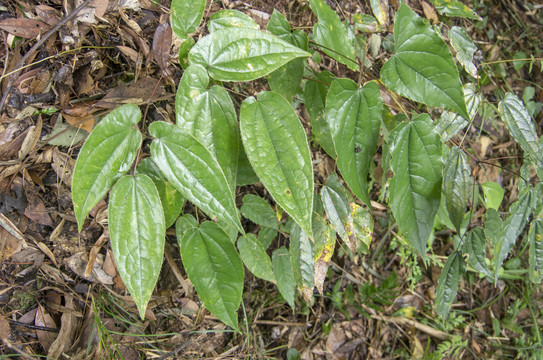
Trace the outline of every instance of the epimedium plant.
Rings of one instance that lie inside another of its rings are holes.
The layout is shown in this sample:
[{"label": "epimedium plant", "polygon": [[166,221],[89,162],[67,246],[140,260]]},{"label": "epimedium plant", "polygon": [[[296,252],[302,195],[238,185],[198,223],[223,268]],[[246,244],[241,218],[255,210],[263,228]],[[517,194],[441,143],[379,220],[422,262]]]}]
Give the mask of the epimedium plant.
[{"label": "epimedium plant", "polygon": [[[175,224],[183,265],[202,302],[210,312],[233,329],[238,330],[237,310],[242,298],[244,267],[258,277],[276,284],[285,301],[294,309],[297,289],[310,302],[315,287],[320,293],[338,236],[346,245],[343,250],[351,254],[368,252],[373,230],[369,180],[375,153],[381,144],[383,170],[394,173],[390,179],[383,177],[384,196],[402,235],[425,260],[436,224],[455,230],[454,249],[445,263],[436,290],[436,312],[446,318],[464,272],[471,270],[496,283],[503,265],[533,214],[527,239],[530,245],[529,268],[532,281],[540,283],[543,264],[542,188],[526,181],[531,165],[541,174],[543,155],[535,127],[522,102],[512,93],[507,93],[499,105],[499,115],[526,155],[517,200],[509,207],[505,220],[498,211],[504,192],[496,183],[477,184],[471,175],[470,161],[465,149],[451,138],[471,123],[482,100],[476,90],[473,54],[476,48],[462,27],[452,27],[448,33],[456,58],[439,30],[418,15],[403,2],[395,14],[393,33],[394,49],[380,71],[380,77],[363,84],[325,72],[308,71],[307,58],[319,59],[317,49],[353,71],[364,72],[368,48],[387,21],[388,9],[383,9],[379,1],[370,1],[374,15],[357,16],[354,24],[345,23],[323,0],[308,1],[318,20],[311,34],[292,29],[285,17],[276,11],[272,14],[265,32],[248,15],[234,10],[222,10],[212,15],[207,25],[209,34],[196,41],[190,37],[201,26],[206,0],[172,0],[171,25],[176,35],[183,39],[179,55],[184,70],[176,96],[176,124],[155,121],[149,125],[151,156],[139,161],[142,144],[141,113],[137,105],[126,104],[112,111],[96,126],[81,149],[74,169],[72,187],[74,210],[80,232],[90,211],[111,190],[109,198],[109,226],[112,247],[119,273],[135,301],[142,319],[162,267],[166,229]],[[304,102],[311,119],[312,137],[336,162],[340,175],[333,173],[316,193],[308,136],[296,112],[293,97]],[[222,83],[250,81],[266,77],[271,90],[244,99],[239,108],[239,120],[233,101]],[[430,107],[445,109],[440,118],[434,120],[429,113],[411,114],[404,111],[394,116],[380,93],[387,92],[401,106],[398,95]],[[431,1],[442,15],[478,20],[474,12],[457,1]],[[275,201],[275,209],[263,198],[252,194],[245,195],[238,210],[235,187],[260,181]],[[475,190],[480,186],[484,195],[485,216],[484,227],[471,225]],[[180,215],[186,199],[211,219],[201,223],[190,214]],[[257,234],[245,232],[239,214],[260,226]],[[279,231],[289,238],[288,247],[270,248]],[[290,221],[279,221],[286,212]]]}]

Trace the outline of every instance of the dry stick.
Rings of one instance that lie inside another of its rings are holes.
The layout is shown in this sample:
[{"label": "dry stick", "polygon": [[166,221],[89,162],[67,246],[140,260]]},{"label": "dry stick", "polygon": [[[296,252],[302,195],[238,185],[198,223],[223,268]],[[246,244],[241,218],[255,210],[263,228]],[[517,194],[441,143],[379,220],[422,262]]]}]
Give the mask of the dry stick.
[{"label": "dry stick", "polygon": [[14,82],[14,77],[22,68],[27,60],[55,33],[63,26],[68,22],[75,18],[78,13],[84,8],[88,5],[91,0],[85,0],[81,5],[74,10],[58,23],[44,35],[37,42],[21,59],[16,65],[15,67],[17,70],[13,72],[9,78],[8,84],[0,102],[0,114],[3,109],[8,95],[10,92]]}]

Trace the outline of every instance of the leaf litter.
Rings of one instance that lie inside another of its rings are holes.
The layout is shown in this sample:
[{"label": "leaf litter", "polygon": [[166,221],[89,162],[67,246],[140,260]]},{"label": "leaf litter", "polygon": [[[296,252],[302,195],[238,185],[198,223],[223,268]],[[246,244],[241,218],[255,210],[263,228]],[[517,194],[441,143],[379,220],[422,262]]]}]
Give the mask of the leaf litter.
[{"label": "leaf litter", "polygon": [[[60,358],[64,354],[99,359],[120,354],[125,358],[164,357],[202,358],[207,357],[240,358],[250,356],[283,358],[287,348],[296,349],[303,359],[358,359],[421,355],[427,346],[434,349],[454,335],[470,343],[463,351],[464,358],[484,358],[497,350],[482,333],[494,334],[499,344],[511,344],[523,322],[530,320],[522,310],[512,316],[508,310],[517,297],[499,280],[497,287],[478,279],[472,289],[461,282],[456,306],[470,312],[470,327],[459,325],[446,329],[433,320],[425,304],[433,302],[440,268],[433,263],[413,288],[409,288],[407,279],[414,276],[403,258],[393,252],[395,232],[375,220],[374,239],[365,257],[328,257],[322,252],[318,287],[321,294],[309,308],[295,313],[280,300],[275,286],[248,275],[244,283],[249,292],[243,298],[250,332],[235,336],[200,306],[196,294],[186,293],[170,263],[181,264],[178,250],[164,266],[144,322],[138,321],[136,309],[118,276],[109,243],[100,240],[107,228],[107,202],[101,202],[92,212],[82,232],[78,234],[70,196],[71,174],[78,150],[91,129],[110,110],[129,102],[147,107],[147,120],[175,121],[174,107],[175,87],[182,73],[176,53],[180,44],[168,26],[169,1],[131,0],[86,0],[89,5],[59,29],[37,50],[29,51],[37,40],[85,1],[42,1],[36,7],[21,3],[2,6],[0,25],[6,43],[0,51],[4,73],[1,79],[2,93],[11,88],[0,106],[0,274],[0,334],[5,341],[0,346],[1,353]],[[300,1],[226,1],[208,3],[205,18],[224,8],[243,11],[263,27],[275,9],[290,16],[293,27],[305,28],[317,22]],[[527,53],[532,53],[530,42],[537,43],[538,19],[528,10],[503,2],[499,7],[487,9],[489,21],[511,30],[502,40]],[[473,147],[482,149],[475,159],[515,157],[519,153],[503,144],[509,138],[504,128],[489,125],[496,117],[491,110],[477,114],[472,123],[488,135],[475,140]],[[537,63],[533,68],[507,69],[507,78],[495,74],[495,80],[481,88],[484,96],[491,99],[500,87],[522,85],[525,78],[542,83]],[[511,175],[485,163],[472,175],[480,182],[495,181],[507,188],[507,205],[516,199]],[[512,57],[504,47],[492,47],[492,37],[485,28],[467,27],[471,37],[480,40],[482,50],[498,57]],[[316,165],[315,177],[322,183],[335,167],[321,148],[311,147],[312,159],[323,159]],[[343,17],[358,13],[371,14],[371,7],[352,0],[330,5]],[[345,67],[327,59],[322,65],[338,75],[348,77],[353,74]],[[238,198],[250,193],[267,197],[261,185],[243,186]],[[426,1],[419,12],[435,23],[437,14]],[[259,82],[240,88],[244,94],[255,94],[265,86]],[[374,207],[374,219],[391,216],[385,207]],[[438,235],[436,251],[442,255],[449,251]],[[370,1],[371,6],[389,6],[387,1]],[[500,165],[518,166],[514,161],[492,161]],[[543,102],[541,91],[529,100]],[[492,64],[489,71],[499,75],[500,68]],[[519,28],[529,35],[515,39]],[[505,325],[496,333],[496,319]],[[541,291],[535,301],[543,306]],[[378,199],[375,186],[370,198]],[[543,121],[539,112],[536,123]]]}]

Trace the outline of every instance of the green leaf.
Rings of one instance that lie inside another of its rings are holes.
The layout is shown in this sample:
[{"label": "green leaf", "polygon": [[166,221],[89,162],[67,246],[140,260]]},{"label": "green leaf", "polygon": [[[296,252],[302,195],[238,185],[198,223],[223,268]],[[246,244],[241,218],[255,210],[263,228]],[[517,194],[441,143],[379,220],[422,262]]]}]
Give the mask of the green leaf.
[{"label": "green leaf", "polygon": [[[271,90],[280,93],[290,101],[297,93],[303,76],[304,70],[305,59],[299,58],[289,62],[280,68],[269,74],[268,81]],[[285,41],[304,50],[308,51],[308,38],[306,33],[301,30],[297,30],[293,33],[291,33],[290,25],[284,16],[280,13],[274,10],[267,27],[268,31]]]},{"label": "green leaf", "polygon": [[244,272],[243,265],[233,243],[229,239],[228,235],[215,223],[206,220],[199,228],[189,229],[184,235],[181,241],[180,250],[184,267],[202,302],[211,313],[227,325],[238,331],[238,325],[237,310],[240,306],[243,288]]},{"label": "green leaf", "polygon": [[310,54],[282,40],[275,36],[258,30],[243,28],[230,28],[215,31],[201,39],[191,50],[189,54],[189,60],[191,64],[200,64],[208,70],[210,76],[216,80],[223,81],[250,81],[266,75],[296,58],[310,56]]},{"label": "green leaf", "polygon": [[122,279],[137,305],[141,319],[145,318],[146,309],[159,275],[162,265],[166,230],[164,220],[164,215],[159,194],[152,180],[147,175],[137,175],[135,176],[125,176],[120,179],[112,190],[109,205],[109,224],[111,243],[116,265]]},{"label": "green leaf", "polygon": [[234,189],[236,182],[236,177],[238,157],[240,142],[236,112],[231,99],[225,88],[216,85],[207,90],[209,78],[205,69],[199,65],[191,65],[184,73],[179,85],[176,97],[176,117],[177,125],[185,131],[192,135],[212,153],[220,165],[229,183]]},{"label": "green leaf", "polygon": [[451,222],[453,223],[457,232],[460,233],[460,229],[466,210],[468,200],[473,194],[474,181],[470,174],[471,172],[469,161],[465,153],[459,148],[455,146],[449,151],[445,164],[443,179],[443,191],[445,196],[447,209]]},{"label": "green leaf", "polygon": [[142,136],[135,126],[140,120],[142,114],[136,105],[127,104],[112,111],[96,126],[81,149],[74,169],[72,183],[72,195],[75,216],[78,224],[78,230],[81,231],[85,218],[92,209],[107,193],[116,181],[130,169],[142,140]]},{"label": "green leaf", "polygon": [[189,66],[189,61],[188,56],[190,51],[194,45],[195,43],[194,38],[190,37],[184,40],[183,40],[179,48],[178,59],[179,57],[179,62],[183,69],[187,69]]},{"label": "green leaf", "polygon": [[237,245],[241,258],[248,269],[257,277],[270,282],[276,282],[272,268],[272,263],[263,246],[254,234],[246,234],[245,236],[241,236],[237,241]]},{"label": "green leaf", "polygon": [[464,97],[470,117],[467,119],[456,113],[448,111],[444,111],[441,116],[436,125],[436,131],[441,134],[442,142],[444,143],[448,141],[469,124],[476,116],[482,99],[482,95],[477,93],[474,84],[465,84],[463,88]]},{"label": "green leaf", "polygon": [[409,122],[400,124],[391,134],[392,142],[390,152],[392,156],[390,167],[395,174],[390,183],[390,202],[392,210],[400,229],[406,236],[408,240],[419,252],[424,260],[426,255],[426,245],[433,227],[434,218],[439,208],[441,193],[442,170],[441,149],[441,142],[429,115],[421,114]]},{"label": "green leaf", "polygon": [[505,191],[500,185],[494,182],[486,182],[480,185],[483,190],[485,201],[485,207],[493,209],[498,210],[501,203],[503,199]]},{"label": "green leaf", "polygon": [[529,235],[530,246],[529,255],[529,269],[530,279],[533,283],[540,284],[543,276],[543,218],[538,218],[532,222]]},{"label": "green leaf", "polygon": [[291,232],[289,252],[295,281],[299,288],[305,300],[310,304],[313,293],[315,275],[314,272],[314,261],[313,244],[305,232],[297,225],[295,225]]},{"label": "green leaf", "polygon": [[461,254],[457,251],[454,251],[448,258],[438,279],[438,284],[436,288],[436,295],[437,313],[444,319],[448,318],[448,313],[457,293],[459,284],[463,275],[466,271],[466,264]]},{"label": "green leaf", "polygon": [[282,247],[273,251],[272,258],[272,266],[278,289],[280,293],[294,311],[295,308],[295,295],[296,285],[292,267],[288,250],[283,245]]},{"label": "green leaf", "polygon": [[248,194],[243,197],[243,204],[240,209],[243,216],[256,224],[278,230],[278,225],[277,218],[273,210],[268,202],[264,199],[258,196],[252,194]]},{"label": "green leaf", "polygon": [[158,191],[163,209],[164,213],[166,228],[169,228],[174,223],[181,212],[185,202],[184,198],[176,189],[173,185],[165,181],[163,175],[158,167],[154,162],[152,158],[146,158],[141,161],[136,170],[136,174],[143,174],[148,176],[154,183]]},{"label": "green leaf", "polygon": [[359,243],[363,244],[363,248],[359,248],[363,254],[369,254],[369,247],[372,240],[374,227],[374,223],[373,218],[371,214],[367,208],[360,206],[355,203],[350,203],[351,211],[351,215],[353,219],[353,223],[354,233]]},{"label": "green leaf", "polygon": [[442,107],[456,112],[465,118],[469,117],[466,106],[458,71],[456,65],[448,47],[438,34],[434,32],[427,21],[421,18],[403,2],[396,14],[394,28],[395,54],[381,67],[381,77],[385,84],[392,90],[399,94],[412,100],[422,102],[430,106]]},{"label": "green leaf", "polygon": [[261,227],[258,234],[258,239],[262,245],[265,249],[269,248],[269,247],[274,239],[276,238],[278,234],[278,230],[271,228],[265,227]]},{"label": "green leaf", "polygon": [[498,110],[501,119],[506,125],[511,135],[538,167],[543,167],[543,153],[539,144],[539,140],[536,132],[535,125],[528,113],[521,100],[513,93],[508,92],[498,106]]},{"label": "green leaf", "polygon": [[227,9],[223,9],[213,14],[210,18],[208,24],[208,28],[210,33],[218,30],[224,29],[228,29],[234,27],[247,28],[259,30],[259,26],[251,17],[239,11],[235,10]]},{"label": "green leaf", "polygon": [[156,138],[151,145],[151,152],[155,162],[165,176],[177,189],[183,195],[195,205],[212,217],[216,217],[230,223],[243,233],[232,189],[214,156],[195,138],[174,125],[161,122],[153,122],[149,128],[150,134]]},{"label": "green leaf", "polygon": [[179,217],[177,221],[176,222],[176,235],[178,243],[180,244],[183,237],[185,233],[191,229],[197,229],[199,225],[197,220],[195,219],[193,215],[189,214],[182,215],[184,216]]},{"label": "green leaf", "polygon": [[322,0],[309,0],[310,6],[317,17],[318,21],[313,28],[313,33],[314,39],[317,44],[322,45],[322,50],[328,55],[339,62],[346,65],[352,70],[356,71],[359,70],[358,64],[354,61],[355,57],[354,42],[354,36],[341,21],[337,13],[333,10]]},{"label": "green leaf", "polygon": [[456,52],[458,61],[460,62],[468,74],[475,78],[478,78],[477,69],[473,62],[473,57],[475,52],[477,48],[463,27],[453,26],[448,33],[451,44]]},{"label": "green leaf", "polygon": [[245,99],[241,105],[240,116],[241,137],[249,160],[255,172],[276,202],[299,224],[306,233],[311,234],[311,212],[313,201],[313,169],[305,131],[294,110],[285,98],[275,92],[263,92],[258,95],[258,100],[252,97]]},{"label": "green leaf", "polygon": [[186,38],[188,34],[195,32],[201,22],[206,5],[206,0],[172,0],[171,5],[171,21],[172,29],[177,36],[182,39]]},{"label": "green leaf", "polygon": [[327,71],[323,71],[318,74],[316,79],[306,81],[304,89],[304,101],[311,120],[311,131],[317,142],[329,156],[335,159],[337,157],[332,137],[331,130],[325,117],[325,110],[326,96],[327,94],[334,75]]},{"label": "green leaf", "polygon": [[[328,176],[325,186],[321,189],[321,196],[324,209],[333,228],[347,245],[352,252],[356,253],[359,242],[368,244],[367,233],[365,229],[364,222],[358,219],[359,206],[355,204],[353,199],[334,172]],[[353,215],[357,216],[355,221]]]},{"label": "green leaf", "polygon": [[495,268],[495,281],[497,281],[499,274],[501,265],[511,251],[515,244],[518,237],[519,237],[528,221],[528,220],[536,205],[536,200],[534,195],[530,189],[527,188],[520,193],[518,198],[510,207],[508,215],[504,222],[504,232],[498,241],[495,245],[494,270]]},{"label": "green leaf", "polygon": [[501,241],[502,241],[504,226],[502,218],[496,210],[492,208],[487,208],[485,214],[484,231],[486,239],[495,247]]},{"label": "green leaf", "polygon": [[373,156],[377,148],[382,115],[383,105],[378,86],[375,82],[370,82],[360,89],[354,81],[348,79],[335,79],[330,87],[326,101],[326,108],[327,120],[331,129],[337,155],[337,165],[345,181],[354,194],[367,205],[370,206],[367,180]]},{"label": "green leaf", "polygon": [[239,146],[238,165],[236,173],[236,185],[239,186],[251,185],[259,181],[259,180],[248,160],[245,150],[241,141],[240,140]]},{"label": "green leaf", "polygon": [[486,276],[490,279],[493,278],[493,274],[489,269],[486,262],[486,247],[485,238],[482,227],[476,227],[468,232],[464,243],[464,247],[463,251],[468,255],[468,263],[473,269]]},{"label": "green leaf", "polygon": [[450,17],[458,17],[476,20],[480,21],[483,19],[467,6],[459,1],[455,0],[429,0],[436,8],[437,11],[442,15]]}]

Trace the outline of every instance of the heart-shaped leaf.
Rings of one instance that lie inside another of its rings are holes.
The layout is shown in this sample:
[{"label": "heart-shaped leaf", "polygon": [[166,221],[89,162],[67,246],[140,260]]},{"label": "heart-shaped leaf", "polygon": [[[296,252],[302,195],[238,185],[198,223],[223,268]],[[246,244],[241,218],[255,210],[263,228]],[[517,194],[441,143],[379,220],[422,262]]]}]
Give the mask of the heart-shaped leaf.
[{"label": "heart-shaped leaf", "polygon": [[401,95],[413,100],[432,106],[442,107],[456,112],[465,118],[469,118],[465,103],[458,71],[452,55],[445,43],[437,33],[430,27],[429,23],[421,18],[403,2],[395,17],[394,34],[395,47],[394,54],[381,68],[381,76],[385,84],[392,90]]},{"label": "heart-shaped leaf", "polygon": [[275,200],[302,228],[307,234],[311,234],[311,212],[313,201],[313,171],[310,154],[305,131],[294,110],[285,98],[275,92],[263,92],[258,95],[258,100],[252,97],[245,99],[242,104],[240,114],[240,123],[242,140],[249,160],[256,174]]},{"label": "heart-shaped leaf", "polygon": [[185,131],[192,135],[214,155],[226,176],[233,189],[236,183],[236,177],[240,140],[236,113],[231,99],[224,87],[214,86],[208,89],[209,77],[206,70],[201,65],[191,65],[184,73],[179,85],[176,97],[176,115],[177,125]]},{"label": "heart-shaped leaf", "polygon": [[164,122],[153,122],[149,128],[150,134],[156,138],[151,145],[151,151],[153,159],[168,181],[174,185],[178,191],[194,204],[212,217],[216,217],[225,221],[236,227],[240,232],[244,232],[240,222],[233,192],[218,162],[205,146],[201,144],[198,140],[178,127]]},{"label": "heart-shaped leaf", "polygon": [[74,169],[72,183],[72,195],[74,206],[74,211],[80,232],[85,218],[92,209],[106,194],[116,181],[130,169],[142,140],[141,133],[133,126],[140,121],[141,113],[137,105],[127,104],[112,111],[98,124],[89,136],[81,149]]},{"label": "heart-shaped leaf", "polygon": [[223,9],[213,14],[208,22],[208,26],[209,32],[213,32],[222,29],[226,29],[234,27],[250,28],[258,30],[259,26],[251,17],[242,12],[236,10],[228,9]]},{"label": "heart-shaped leaf", "polygon": [[383,106],[378,85],[373,81],[361,88],[353,81],[349,79],[337,79],[332,82],[326,100],[326,118],[330,126],[337,156],[337,165],[345,181],[354,194],[367,205],[370,206],[367,181],[372,158],[376,150],[379,137]]},{"label": "heart-shaped leaf", "polygon": [[206,5],[206,0],[172,0],[170,8],[171,10],[171,19],[172,29],[178,37],[182,39],[186,38],[188,34],[195,32],[201,22]]},{"label": "heart-shaped leaf", "polygon": [[137,305],[141,319],[144,319],[147,305],[159,276],[162,265],[164,251],[165,229],[164,215],[159,194],[152,180],[147,175],[138,175],[134,176],[123,176],[112,189],[109,206],[109,227],[113,252],[118,271],[123,281]]},{"label": "heart-shaped leaf", "polygon": [[199,228],[188,229],[181,240],[180,249],[184,267],[200,298],[208,310],[215,316],[238,332],[237,310],[240,306],[243,287],[244,272],[241,260],[233,244],[226,233],[215,223],[206,220]]},{"label": "heart-shaped leaf", "polygon": [[212,78],[221,81],[250,81],[266,75],[295,58],[311,56],[307,52],[282,40],[271,34],[259,30],[234,27],[215,31],[200,40],[191,50],[189,54],[189,60],[191,64],[199,64],[205,67]]},{"label": "heart-shaped leaf", "polygon": [[407,239],[419,252],[424,260],[426,256],[426,244],[433,228],[434,218],[439,208],[441,196],[442,169],[441,150],[441,142],[430,116],[426,114],[421,114],[409,122],[400,124],[391,134],[392,142],[390,150],[392,157],[390,165],[394,175],[390,183],[390,203],[395,218],[401,231],[406,235]]}]

